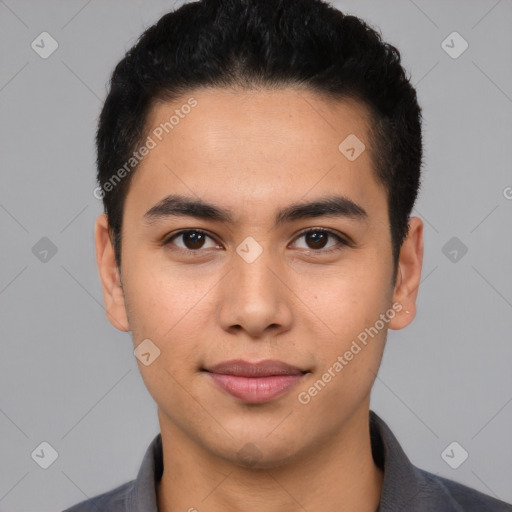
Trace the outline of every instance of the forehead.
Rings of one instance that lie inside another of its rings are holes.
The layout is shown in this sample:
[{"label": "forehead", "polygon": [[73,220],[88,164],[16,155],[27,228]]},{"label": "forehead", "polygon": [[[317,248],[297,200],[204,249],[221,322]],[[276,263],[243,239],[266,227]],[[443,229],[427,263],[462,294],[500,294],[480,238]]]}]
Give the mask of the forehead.
[{"label": "forehead", "polygon": [[[158,143],[162,137],[172,144],[172,138],[178,143],[190,140],[193,131],[205,151],[211,150],[220,155],[224,149],[231,150],[239,144],[248,152],[256,145],[258,152],[264,152],[266,145],[268,155],[275,156],[279,146],[285,150],[295,146],[303,147],[306,140],[320,151],[338,148],[337,142],[350,134],[358,134],[360,139],[366,139],[370,118],[368,107],[353,99],[334,100],[310,91],[288,88],[273,90],[251,90],[209,88],[195,90],[172,102],[157,102],[149,112],[146,124],[147,132],[156,136]],[[192,102],[195,106],[189,107]]]},{"label": "forehead", "polygon": [[375,181],[368,134],[370,115],[365,106],[354,101],[329,99],[308,91],[293,89],[247,91],[222,89],[197,89],[172,102],[155,104],[147,117],[146,131],[154,146],[142,160],[133,176],[127,200],[140,206],[151,206],[170,193],[184,193],[223,204],[234,210],[242,204],[278,203],[290,199],[313,198],[326,192],[349,196],[358,203],[372,203],[376,208],[379,197],[385,200],[383,187]]}]

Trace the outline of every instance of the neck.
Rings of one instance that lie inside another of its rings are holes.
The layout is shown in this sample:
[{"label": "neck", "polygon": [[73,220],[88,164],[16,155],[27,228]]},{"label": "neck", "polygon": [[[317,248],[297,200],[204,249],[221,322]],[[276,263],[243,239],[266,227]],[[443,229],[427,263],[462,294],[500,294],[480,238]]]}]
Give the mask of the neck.
[{"label": "neck", "polygon": [[228,512],[242,510],[249,512],[264,510],[270,512],[294,512],[298,510],[318,511],[375,512],[379,503],[384,473],[375,465],[372,455],[370,439],[368,405],[359,409],[338,432],[319,446],[283,465],[266,469],[245,468],[207,452],[159,412],[162,437],[164,468],[161,480],[157,484],[158,512],[198,511],[205,510]]}]

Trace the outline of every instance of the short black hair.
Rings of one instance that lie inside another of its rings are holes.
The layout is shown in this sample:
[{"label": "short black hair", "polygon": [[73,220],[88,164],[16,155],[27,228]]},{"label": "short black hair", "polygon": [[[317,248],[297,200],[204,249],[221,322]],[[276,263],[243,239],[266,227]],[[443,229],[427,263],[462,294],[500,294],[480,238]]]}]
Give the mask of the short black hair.
[{"label": "short black hair", "polygon": [[198,88],[216,88],[276,89],[286,87],[302,88],[333,100],[354,99],[366,106],[370,114],[369,148],[376,178],[386,191],[395,271],[395,279],[400,249],[408,232],[408,221],[419,190],[422,158],[421,112],[415,91],[401,64],[400,53],[395,47],[382,41],[380,34],[359,18],[341,12],[321,0],[203,0],[182,5],[179,9],[166,14],[144,32],[115,68],[110,81],[110,89],[101,112],[96,138],[98,187],[108,219],[117,265],[121,268],[121,235],[124,203],[136,165],[120,179],[118,172],[147,137],[147,118],[152,107],[159,101],[171,101]]}]

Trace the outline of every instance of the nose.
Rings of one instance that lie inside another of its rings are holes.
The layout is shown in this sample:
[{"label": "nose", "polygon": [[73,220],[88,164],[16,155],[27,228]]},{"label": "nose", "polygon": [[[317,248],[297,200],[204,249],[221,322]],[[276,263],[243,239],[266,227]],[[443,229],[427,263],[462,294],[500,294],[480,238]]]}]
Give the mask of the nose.
[{"label": "nose", "polygon": [[252,338],[274,336],[290,329],[293,318],[291,303],[294,294],[286,284],[286,278],[284,274],[284,266],[272,255],[270,250],[264,250],[255,261],[248,262],[238,255],[234,254],[231,270],[220,284],[220,305],[218,310],[219,322],[224,330],[233,333],[243,331]]}]

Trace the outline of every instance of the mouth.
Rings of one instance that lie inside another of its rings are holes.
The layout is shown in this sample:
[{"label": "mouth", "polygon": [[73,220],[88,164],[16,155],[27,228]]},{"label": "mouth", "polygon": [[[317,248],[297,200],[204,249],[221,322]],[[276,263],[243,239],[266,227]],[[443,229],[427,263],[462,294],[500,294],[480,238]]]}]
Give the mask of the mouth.
[{"label": "mouth", "polygon": [[284,394],[299,382],[309,372],[283,362],[274,360],[267,360],[256,363],[240,360],[232,360],[202,369],[221,390],[246,403],[261,403],[270,401]]}]

